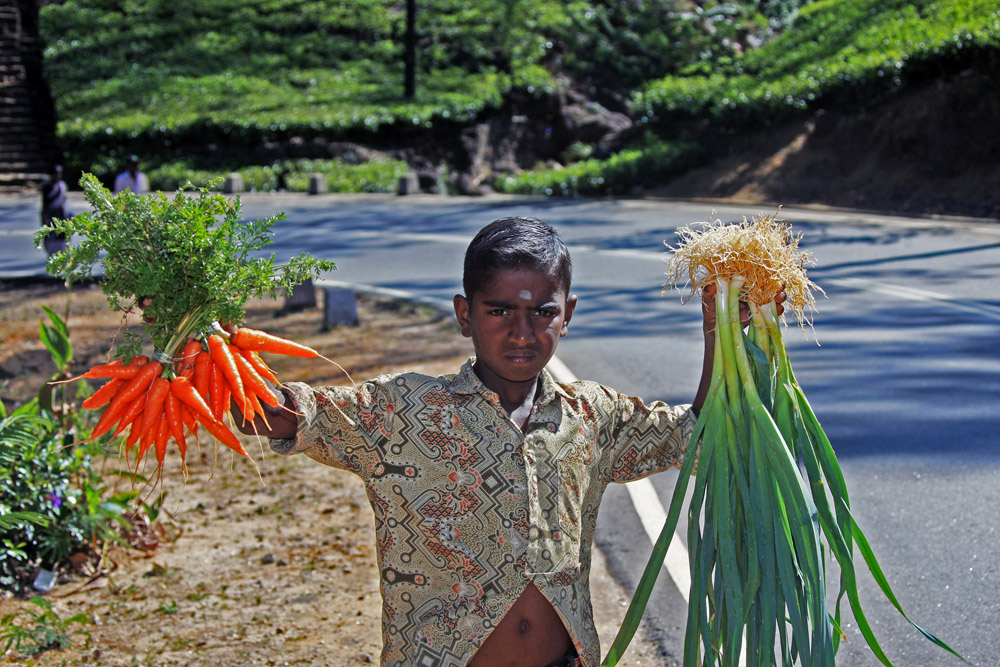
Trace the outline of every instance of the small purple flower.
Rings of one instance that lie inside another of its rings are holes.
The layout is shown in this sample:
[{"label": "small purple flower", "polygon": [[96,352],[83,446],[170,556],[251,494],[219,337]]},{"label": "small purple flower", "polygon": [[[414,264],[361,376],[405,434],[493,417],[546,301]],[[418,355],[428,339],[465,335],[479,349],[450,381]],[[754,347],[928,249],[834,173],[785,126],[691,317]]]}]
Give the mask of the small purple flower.
[{"label": "small purple flower", "polygon": [[53,507],[56,508],[60,507],[63,501],[63,500],[56,492],[52,492],[47,495],[48,500],[52,503]]}]

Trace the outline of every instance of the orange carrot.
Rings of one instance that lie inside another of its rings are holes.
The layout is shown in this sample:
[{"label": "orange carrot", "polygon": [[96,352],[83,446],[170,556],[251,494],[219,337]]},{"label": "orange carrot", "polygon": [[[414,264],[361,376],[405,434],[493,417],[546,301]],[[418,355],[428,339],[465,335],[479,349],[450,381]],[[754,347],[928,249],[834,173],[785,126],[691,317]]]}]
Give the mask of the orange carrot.
[{"label": "orange carrot", "polygon": [[[141,415],[147,399],[147,393],[142,393],[137,397],[126,407],[114,432],[112,437],[117,436],[133,423]],[[139,431],[138,425],[136,425],[134,430]]]},{"label": "orange carrot", "polygon": [[86,409],[97,409],[104,406],[110,401],[121,386],[121,379],[111,379],[106,383],[91,396],[82,402],[82,407]]},{"label": "orange carrot", "polygon": [[165,377],[159,376],[154,379],[147,395],[147,400],[143,412],[140,428],[141,434],[145,434],[147,430],[155,426],[157,420],[162,415],[164,407],[164,402],[169,391],[170,383]]},{"label": "orange carrot", "polygon": [[157,426],[154,442],[157,464],[161,467],[164,461],[166,450],[170,435],[170,429],[166,413],[164,411]]},{"label": "orange carrot", "polygon": [[159,422],[162,418],[162,411],[157,417],[155,422],[150,429],[144,432],[140,431],[139,442],[139,448],[137,462],[137,468],[138,466],[138,462],[142,460],[149,448],[154,444],[156,435],[158,430]]},{"label": "orange carrot", "polygon": [[241,355],[234,355],[234,359],[242,380],[244,389],[247,396],[255,395],[269,405],[277,407],[279,402],[266,382],[247,360]]},{"label": "orange carrot", "polygon": [[[252,405],[254,412],[259,415],[267,428],[270,429],[270,425],[257,395],[252,393],[247,393],[248,400]],[[250,415],[251,422],[256,417]],[[256,433],[256,427],[254,427],[255,431]]]},{"label": "orange carrot", "polygon": [[158,362],[154,360],[145,363],[140,369],[139,373],[133,378],[128,381],[115,396],[108,407],[110,410],[117,402],[122,409],[137,396],[141,393],[146,391],[152,383],[155,378],[162,372],[162,365]]},{"label": "orange carrot", "polygon": [[110,401],[90,436],[82,442],[89,442],[96,439],[109,431],[119,419],[128,405],[137,395],[146,390],[163,367],[157,361],[150,361],[141,367],[139,372],[135,377],[125,381],[125,383]]},{"label": "orange carrot", "polygon": [[196,355],[194,375],[192,377],[192,382],[195,388],[200,395],[207,400],[209,393],[210,381],[209,372],[210,374],[211,358],[207,351],[203,350]]},{"label": "orange carrot", "polygon": [[232,398],[231,390],[227,382],[222,382],[222,394],[220,402],[220,416],[217,418],[221,421],[225,415],[230,410]]},{"label": "orange carrot", "polygon": [[205,428],[222,443],[242,455],[249,457],[239,441],[236,437],[223,422],[214,420],[207,420],[199,415],[198,419]]},{"label": "orange carrot", "polygon": [[182,460],[186,456],[186,444],[184,432],[184,425],[182,419],[181,404],[173,391],[169,391],[165,403],[165,416],[169,431],[170,436],[174,438],[181,452]]},{"label": "orange carrot", "polygon": [[106,378],[129,379],[133,378],[139,371],[141,367],[129,365],[123,365],[114,362],[109,364],[96,365],[79,377],[90,378]]},{"label": "orange carrot", "polygon": [[209,402],[211,409],[213,419],[220,420],[224,411],[223,402],[223,395],[225,387],[225,378],[220,368],[213,362],[210,367],[209,372]]},{"label": "orange carrot", "polygon": [[131,428],[126,441],[126,455],[127,455],[131,447],[138,441],[139,437],[139,433],[138,428]]},{"label": "orange carrot", "polygon": [[277,385],[280,383],[277,377],[268,365],[263,361],[258,352],[251,350],[241,350],[240,351],[242,355],[259,374],[264,378]]},{"label": "orange carrot", "polygon": [[184,405],[188,407],[195,416],[200,416],[207,419],[214,420],[215,418],[210,407],[194,387],[188,379],[182,376],[178,376],[171,381],[171,394]]},{"label": "orange carrot", "polygon": [[292,356],[307,358],[320,357],[319,353],[311,348],[265,332],[244,327],[237,330],[231,339],[233,343],[243,350],[261,351]]},{"label": "orange carrot", "polygon": [[[240,374],[233,354],[225,340],[217,334],[212,334],[207,340],[209,349],[212,359],[223,373],[227,382],[232,390],[233,396],[240,406],[246,407],[247,403]],[[222,408],[227,409],[228,405]]]},{"label": "orange carrot", "polygon": [[189,377],[193,375],[197,356],[201,350],[201,343],[192,337],[185,345],[176,360],[177,373]]},{"label": "orange carrot", "polygon": [[116,406],[113,398],[110,405],[106,407],[99,420],[91,433],[91,437],[81,442],[89,442],[98,438],[108,432],[118,421],[122,413],[123,405]]}]

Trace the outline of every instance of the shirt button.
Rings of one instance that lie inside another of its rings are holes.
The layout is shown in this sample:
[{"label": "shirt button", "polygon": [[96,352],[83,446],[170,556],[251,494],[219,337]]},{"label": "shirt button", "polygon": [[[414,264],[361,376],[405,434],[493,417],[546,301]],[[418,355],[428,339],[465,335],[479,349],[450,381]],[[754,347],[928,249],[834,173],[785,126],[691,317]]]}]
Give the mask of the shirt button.
[{"label": "shirt button", "polygon": [[533,540],[537,540],[539,536],[539,531],[537,527],[533,526],[529,530],[529,539]]}]

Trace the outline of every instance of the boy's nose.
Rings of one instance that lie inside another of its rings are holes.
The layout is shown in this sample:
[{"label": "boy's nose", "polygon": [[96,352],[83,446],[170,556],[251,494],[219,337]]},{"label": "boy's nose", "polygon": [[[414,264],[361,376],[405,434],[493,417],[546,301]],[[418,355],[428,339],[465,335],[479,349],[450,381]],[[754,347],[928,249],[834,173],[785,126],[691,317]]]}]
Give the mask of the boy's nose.
[{"label": "boy's nose", "polygon": [[512,322],[510,335],[513,340],[520,342],[528,342],[534,339],[534,331],[528,317],[515,317]]}]

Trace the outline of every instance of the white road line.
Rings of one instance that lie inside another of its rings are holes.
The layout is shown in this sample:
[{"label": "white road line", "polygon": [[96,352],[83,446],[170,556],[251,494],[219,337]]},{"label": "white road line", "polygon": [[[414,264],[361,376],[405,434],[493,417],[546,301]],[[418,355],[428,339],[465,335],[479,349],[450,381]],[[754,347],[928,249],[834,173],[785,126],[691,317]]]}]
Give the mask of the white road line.
[{"label": "white road line", "polygon": [[[668,515],[648,477],[625,484],[651,544],[655,544]],[[683,597],[686,604],[689,600],[689,593],[691,585],[689,566],[689,555],[679,536],[675,534],[670,543],[663,565]]]}]

